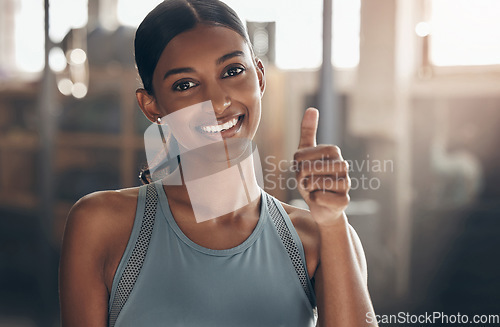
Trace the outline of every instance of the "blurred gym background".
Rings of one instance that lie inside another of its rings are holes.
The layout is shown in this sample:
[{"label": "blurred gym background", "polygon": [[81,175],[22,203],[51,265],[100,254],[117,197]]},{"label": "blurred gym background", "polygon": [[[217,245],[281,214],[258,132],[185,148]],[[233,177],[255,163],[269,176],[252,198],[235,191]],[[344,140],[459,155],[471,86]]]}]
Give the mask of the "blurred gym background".
[{"label": "blurred gym background", "polygon": [[[340,144],[344,157],[352,162],[353,187],[348,215],[363,242],[368,262],[370,291],[377,314],[431,312],[500,314],[500,200],[499,151],[500,119],[500,2],[495,0],[261,0],[257,1],[227,0],[245,21],[257,53],[266,65],[267,87],[263,102],[263,117],[256,141],[266,175],[266,190],[280,199],[302,205],[294,189],[279,186],[279,181],[290,181],[293,176],[288,166],[298,143],[302,113],[309,105],[320,108],[319,142]],[[0,5],[0,327],[58,326],[59,322],[57,283],[59,251],[66,216],[73,203],[83,195],[99,190],[139,186],[138,172],[146,163],[142,135],[149,124],[136,105],[134,91],[140,86],[133,59],[134,29],[159,0],[1,0]]]}]

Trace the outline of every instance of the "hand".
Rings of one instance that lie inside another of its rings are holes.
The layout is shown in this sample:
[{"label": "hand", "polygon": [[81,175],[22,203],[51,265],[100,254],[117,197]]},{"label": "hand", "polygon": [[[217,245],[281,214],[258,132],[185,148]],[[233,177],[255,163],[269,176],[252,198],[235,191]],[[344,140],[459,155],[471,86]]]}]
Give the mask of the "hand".
[{"label": "hand", "polygon": [[299,146],[294,156],[294,161],[297,181],[299,192],[308,205],[313,217],[318,224],[328,224],[334,222],[343,216],[343,212],[349,203],[349,197],[348,193],[350,186],[350,179],[348,175],[348,163],[342,158],[340,148],[333,145],[316,145],[316,137],[319,115],[319,111],[314,108],[308,108],[304,114],[301,126],[301,133]]}]

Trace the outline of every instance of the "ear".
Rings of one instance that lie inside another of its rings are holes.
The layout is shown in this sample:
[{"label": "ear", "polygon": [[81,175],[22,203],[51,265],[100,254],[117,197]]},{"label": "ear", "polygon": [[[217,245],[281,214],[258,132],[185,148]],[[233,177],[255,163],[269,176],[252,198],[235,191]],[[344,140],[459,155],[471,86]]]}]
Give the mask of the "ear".
[{"label": "ear", "polygon": [[255,64],[257,72],[259,83],[260,88],[261,92],[261,97],[262,97],[265,91],[266,82],[265,75],[265,71],[263,63],[261,59],[257,58],[255,58]]},{"label": "ear", "polygon": [[145,89],[141,88],[136,90],[136,96],[139,106],[144,114],[151,122],[156,123],[158,118],[162,116],[158,108],[157,103],[154,97],[148,93]]}]

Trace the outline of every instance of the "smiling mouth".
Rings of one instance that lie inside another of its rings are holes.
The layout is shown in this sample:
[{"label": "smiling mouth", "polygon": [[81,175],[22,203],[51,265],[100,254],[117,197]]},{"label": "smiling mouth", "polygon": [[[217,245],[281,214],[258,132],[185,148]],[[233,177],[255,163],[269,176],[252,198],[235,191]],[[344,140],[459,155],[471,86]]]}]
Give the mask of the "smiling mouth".
[{"label": "smiling mouth", "polygon": [[233,130],[238,126],[241,121],[243,117],[243,115],[239,115],[241,116],[235,117],[226,122],[222,124],[212,125],[203,125],[199,126],[196,128],[199,132],[204,134],[213,135],[218,133],[222,133],[228,131]]}]

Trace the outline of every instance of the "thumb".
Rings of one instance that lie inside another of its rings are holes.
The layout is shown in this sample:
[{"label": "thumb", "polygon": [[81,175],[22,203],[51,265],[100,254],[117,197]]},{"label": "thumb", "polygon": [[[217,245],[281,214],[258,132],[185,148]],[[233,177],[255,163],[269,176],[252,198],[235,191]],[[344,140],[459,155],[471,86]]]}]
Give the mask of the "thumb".
[{"label": "thumb", "polygon": [[316,136],[318,124],[319,115],[319,111],[315,108],[309,107],[305,112],[302,120],[301,127],[301,132],[299,145],[299,149],[307,147],[316,147]]}]

